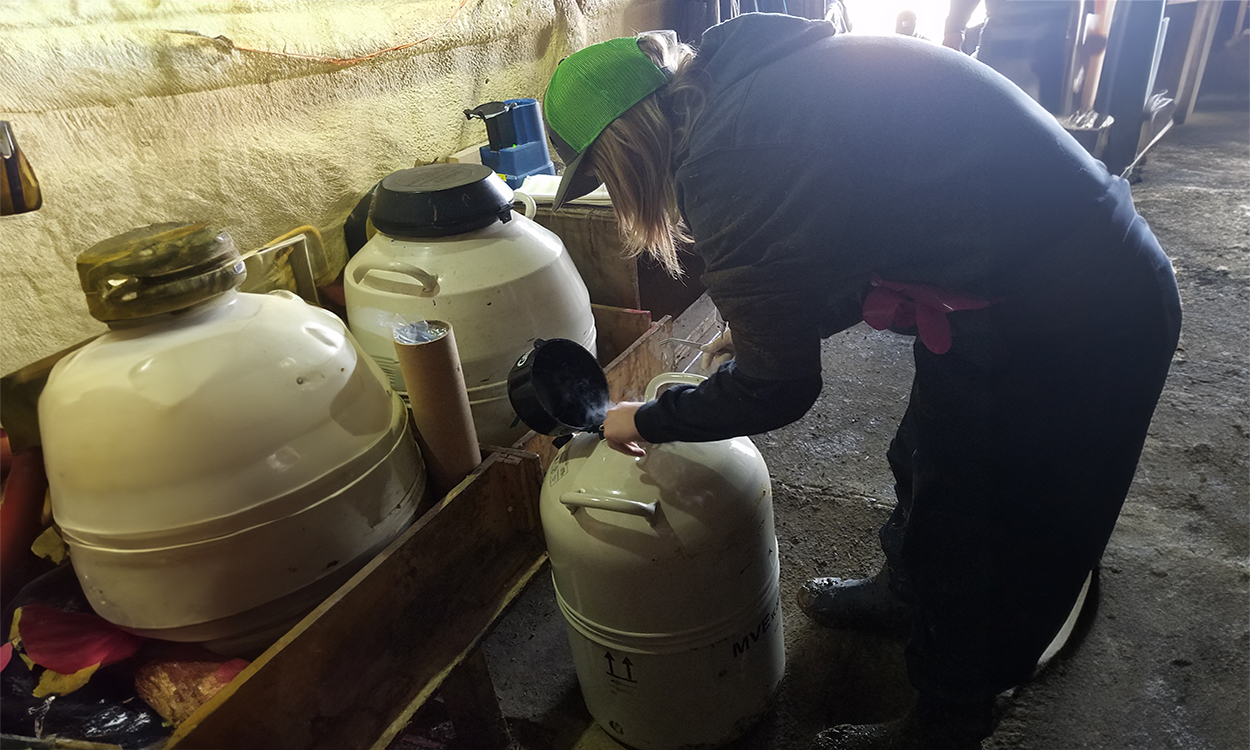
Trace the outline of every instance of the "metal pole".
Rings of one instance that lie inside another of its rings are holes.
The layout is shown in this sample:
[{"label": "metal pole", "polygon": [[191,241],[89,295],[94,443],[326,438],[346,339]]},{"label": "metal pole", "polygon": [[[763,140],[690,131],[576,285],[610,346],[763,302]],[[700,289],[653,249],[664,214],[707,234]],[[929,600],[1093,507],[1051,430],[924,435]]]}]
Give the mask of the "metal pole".
[{"label": "metal pole", "polygon": [[1118,174],[1134,160],[1144,118],[1143,112],[1148,93],[1146,88],[1154,60],[1157,40],[1164,12],[1165,0],[1137,0],[1118,4],[1111,26],[1106,60],[1095,104],[1096,110],[1114,118],[1107,145],[1102,154],[1103,160],[1111,173]]}]

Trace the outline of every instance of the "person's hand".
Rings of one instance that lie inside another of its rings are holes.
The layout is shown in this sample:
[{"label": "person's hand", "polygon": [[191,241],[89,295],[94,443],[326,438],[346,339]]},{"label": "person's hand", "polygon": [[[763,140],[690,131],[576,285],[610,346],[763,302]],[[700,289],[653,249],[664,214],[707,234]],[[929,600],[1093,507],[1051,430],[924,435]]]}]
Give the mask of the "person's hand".
[{"label": "person's hand", "polygon": [[727,325],[724,330],[711,341],[699,348],[702,352],[700,363],[703,370],[709,372],[714,371],[734,357],[735,352],[730,329]]},{"label": "person's hand", "polygon": [[612,449],[629,456],[640,457],[645,455],[645,450],[639,446],[636,442],[643,439],[636,429],[634,418],[636,412],[643,404],[639,402],[621,402],[611,407],[607,412],[603,425],[603,435],[608,444]]},{"label": "person's hand", "polygon": [[951,31],[945,33],[943,40],[943,45],[961,52],[965,40],[965,36],[963,31]]}]

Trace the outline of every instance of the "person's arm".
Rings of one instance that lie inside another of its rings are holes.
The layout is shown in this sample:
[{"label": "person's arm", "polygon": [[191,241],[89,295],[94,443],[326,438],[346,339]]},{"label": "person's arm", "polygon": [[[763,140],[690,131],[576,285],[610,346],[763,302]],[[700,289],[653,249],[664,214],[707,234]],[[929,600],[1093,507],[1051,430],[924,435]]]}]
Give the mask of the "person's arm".
[{"label": "person's arm", "polygon": [[706,268],[700,278],[711,299],[733,331],[734,360],[698,386],[673,387],[651,402],[617,404],[604,419],[604,435],[615,449],[635,454],[628,445],[635,442],[710,441],[767,432],[800,419],[815,401],[821,388],[821,338],[859,320],[831,320],[831,301],[845,279],[837,255],[824,238],[837,235],[838,220],[832,218],[826,188],[828,165],[814,164],[772,144],[757,144],[742,148],[726,148],[683,166],[679,178],[679,200]]},{"label": "person's arm", "polygon": [[[787,425],[801,418],[813,405],[821,389],[820,360],[820,339],[813,330],[787,335],[780,330],[764,339],[740,330],[735,342],[735,358],[698,386],[683,385],[673,386],[648,403],[624,402],[610,407],[604,422],[604,437],[612,448],[628,455],[640,456],[645,453],[636,441],[657,443],[674,441],[701,442],[762,433]],[[748,375],[748,370],[765,376]]]},{"label": "person's arm", "polygon": [[981,0],[951,0],[949,13],[945,23],[943,45],[960,51],[963,45],[965,29],[973,13],[980,4]]},{"label": "person's arm", "polygon": [[763,433],[797,421],[812,407],[821,389],[821,377],[816,375],[796,380],[766,380],[747,376],[731,361],[697,387],[684,385],[670,387],[656,399],[641,406],[634,415],[635,428],[641,438],[652,443],[677,441],[702,442]]}]

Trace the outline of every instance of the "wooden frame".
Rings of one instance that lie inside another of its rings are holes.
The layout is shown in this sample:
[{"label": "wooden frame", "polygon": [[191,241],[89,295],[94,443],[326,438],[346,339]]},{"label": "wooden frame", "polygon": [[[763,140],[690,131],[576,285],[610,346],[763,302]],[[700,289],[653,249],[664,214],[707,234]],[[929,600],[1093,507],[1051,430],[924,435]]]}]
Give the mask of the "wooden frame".
[{"label": "wooden frame", "polygon": [[386,747],[457,666],[466,661],[547,560],[537,513],[542,471],[534,454],[500,448],[428,513],[174,731],[165,748],[229,748],[233,750],[345,750]]},{"label": "wooden frame", "polygon": [[555,212],[549,205],[540,205],[533,219],[559,236],[586,286],[592,302],[626,309],[645,310],[657,315],[678,316],[705,291],[699,279],[703,271],[702,259],[694,253],[683,253],[682,261],[686,274],[682,279],[674,279],[647,256],[632,258],[626,256],[615,214],[610,207],[570,204]]}]

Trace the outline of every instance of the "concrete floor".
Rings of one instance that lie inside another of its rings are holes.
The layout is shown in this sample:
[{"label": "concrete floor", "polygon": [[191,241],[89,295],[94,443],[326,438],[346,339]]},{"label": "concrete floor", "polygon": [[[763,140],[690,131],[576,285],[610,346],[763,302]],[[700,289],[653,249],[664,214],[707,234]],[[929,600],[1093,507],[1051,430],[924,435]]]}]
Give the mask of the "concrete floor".
[{"label": "concrete floor", "polygon": [[[1003,720],[985,750],[1241,750],[1250,747],[1250,459],[1247,372],[1250,356],[1250,110],[1245,97],[1204,99],[1186,124],[1170,131],[1135,174],[1135,200],[1177,268],[1186,317],[1182,340],[1128,501],[1103,560],[1101,604],[1079,646],[1004,701]],[[875,533],[893,506],[892,481],[883,455],[905,405],[911,375],[910,340],[860,326],[828,339],[823,350],[826,385],[818,405],[800,422],[756,439],[772,473],[788,663],[786,677],[771,713],[729,750],[806,748],[817,731],[835,722],[883,720],[904,711],[911,697],[898,644],[882,639],[815,628],[796,610],[793,594],[802,581],[816,575],[858,576],[874,571],[881,560]],[[546,575],[526,593],[487,644],[488,660],[516,747],[526,750],[619,750],[619,746],[594,724],[582,703],[563,626]]]}]

